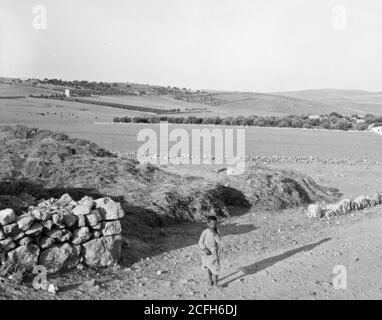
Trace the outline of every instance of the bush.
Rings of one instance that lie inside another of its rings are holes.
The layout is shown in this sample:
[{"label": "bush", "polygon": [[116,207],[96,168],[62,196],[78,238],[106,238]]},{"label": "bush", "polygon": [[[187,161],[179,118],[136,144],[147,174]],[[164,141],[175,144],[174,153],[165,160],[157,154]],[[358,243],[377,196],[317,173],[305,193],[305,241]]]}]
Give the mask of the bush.
[{"label": "bush", "polygon": [[366,114],[364,119],[366,123],[370,124],[369,125],[374,122],[376,121],[376,117],[372,114]]},{"label": "bush", "polygon": [[232,117],[229,117],[222,120],[222,122],[223,124],[228,126],[231,125]]},{"label": "bush", "polygon": [[126,123],[130,123],[131,122],[131,118],[129,117],[121,117],[123,118],[119,118],[119,122]]},{"label": "bush", "polygon": [[222,119],[221,121],[220,117],[214,117],[213,120],[213,124],[218,125],[222,123]]},{"label": "bush", "polygon": [[183,117],[156,116],[147,117],[139,116],[131,118],[132,117],[116,117],[112,120],[115,122],[130,123],[157,123],[164,121],[175,124],[208,124],[232,126],[248,126],[271,127],[313,128],[318,128],[344,130],[348,130],[351,128],[358,130],[367,130],[369,123],[382,126],[382,117],[376,117],[369,114],[366,118],[365,123],[355,123],[352,118],[333,112],[330,115],[322,116],[318,119],[309,119],[309,116],[305,115],[289,115],[281,117],[271,116],[253,116],[245,117],[241,116],[233,118],[234,117],[221,118],[217,116],[213,117],[200,117],[190,116],[185,118]]},{"label": "bush", "polygon": [[320,121],[318,120],[320,119],[309,119],[309,123],[313,126],[319,126]]},{"label": "bush", "polygon": [[278,124],[278,126],[283,127],[292,127],[292,120],[290,119],[285,118],[281,120]]},{"label": "bush", "polygon": [[[19,260],[15,261],[12,261],[8,259],[6,261],[4,257],[0,257],[0,261],[4,260],[0,265],[0,278],[6,278],[11,277],[13,283],[18,284],[18,285],[22,283],[26,275],[26,269],[20,264]],[[0,254],[3,254],[2,251]]]},{"label": "bush", "polygon": [[333,112],[329,114],[329,116],[337,118],[342,118],[344,117],[340,114],[336,112]]},{"label": "bush", "polygon": [[330,121],[326,120],[324,121],[323,121],[321,125],[323,127],[321,128],[327,129],[331,129],[331,125]]},{"label": "bush", "polygon": [[201,123],[204,124],[213,124],[213,119],[209,118],[203,118]]},{"label": "bush", "polygon": [[248,126],[253,126],[254,120],[251,118],[245,118],[243,122],[243,125]]},{"label": "bush", "polygon": [[302,128],[304,123],[303,122],[301,119],[293,119],[291,123],[291,126],[294,128]]},{"label": "bush", "polygon": [[358,130],[362,131],[367,130],[369,125],[366,123],[358,123],[355,125],[355,129]]},{"label": "bush", "polygon": [[378,127],[382,126],[382,122],[374,122],[372,123],[374,127]]},{"label": "bush", "polygon": [[349,122],[348,122],[345,120],[342,119],[340,120],[334,124],[333,124],[332,128],[334,129],[347,131],[348,130],[350,126]]}]

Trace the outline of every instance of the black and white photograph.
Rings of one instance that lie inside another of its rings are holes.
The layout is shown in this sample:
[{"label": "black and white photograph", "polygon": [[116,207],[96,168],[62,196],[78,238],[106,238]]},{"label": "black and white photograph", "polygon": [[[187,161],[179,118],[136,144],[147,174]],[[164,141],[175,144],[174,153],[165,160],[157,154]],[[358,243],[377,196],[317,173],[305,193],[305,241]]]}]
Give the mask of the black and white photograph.
[{"label": "black and white photograph", "polygon": [[[145,318],[155,319],[156,314],[179,319],[182,315],[222,315],[232,319],[240,313],[240,302],[262,300],[382,300],[382,2],[377,0],[78,0],[0,0],[0,300],[103,300],[146,301],[137,311]],[[178,306],[186,301],[190,302],[186,309]]]}]

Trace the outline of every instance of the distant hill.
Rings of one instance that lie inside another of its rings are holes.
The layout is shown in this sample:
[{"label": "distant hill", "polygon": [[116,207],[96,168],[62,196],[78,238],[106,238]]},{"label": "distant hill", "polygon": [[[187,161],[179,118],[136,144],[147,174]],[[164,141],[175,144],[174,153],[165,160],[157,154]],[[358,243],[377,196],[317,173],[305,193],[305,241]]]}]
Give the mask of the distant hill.
[{"label": "distant hill", "polygon": [[333,107],[317,101],[277,95],[258,93],[222,93],[217,96],[226,102],[214,108],[214,111],[222,113],[226,115],[232,115],[236,116],[243,115],[276,115],[299,114],[305,113],[314,114],[321,114],[333,112]]},{"label": "distant hill", "polygon": [[342,89],[313,89],[311,90],[292,91],[286,92],[278,92],[274,94],[285,96],[294,97],[304,99],[319,99],[317,100],[336,98],[351,97],[363,95],[374,94],[367,91],[360,90]]},{"label": "distant hill", "polygon": [[[325,114],[333,112],[337,112],[346,115],[371,113],[377,115],[382,115],[382,93],[375,93],[359,90],[320,89],[322,90],[310,90],[290,92],[270,93],[221,92],[210,94],[206,97],[206,101],[210,106],[208,109],[219,115],[231,116],[248,115],[268,115],[307,114]],[[193,101],[192,94],[187,96],[187,101]],[[202,95],[195,95],[196,101],[200,101]],[[208,103],[213,96],[215,103]]]},{"label": "distant hill", "polygon": [[105,92],[92,97],[95,100],[105,101],[118,100],[128,104],[149,107],[163,107],[167,109],[179,109],[184,117],[191,108],[202,116],[219,116],[224,117],[257,115],[261,116],[299,114],[328,114],[332,112],[337,112],[344,115],[371,113],[377,115],[382,115],[382,92],[371,92],[360,90],[328,89],[307,90],[286,92],[264,93],[192,90],[184,88],[156,86],[146,84],[91,82],[84,81],[36,80],[37,85],[25,85],[4,83],[5,78],[0,78],[0,97],[39,95],[48,95],[62,92],[69,84],[77,88],[81,88],[90,92]]},{"label": "distant hill", "polygon": [[316,90],[308,90],[289,92],[282,92],[277,94],[285,96],[312,100],[331,106],[334,108],[340,108],[340,110],[336,110],[334,111],[345,113],[371,113],[380,115],[382,112],[382,92],[371,92],[360,90],[332,89],[318,89]]}]

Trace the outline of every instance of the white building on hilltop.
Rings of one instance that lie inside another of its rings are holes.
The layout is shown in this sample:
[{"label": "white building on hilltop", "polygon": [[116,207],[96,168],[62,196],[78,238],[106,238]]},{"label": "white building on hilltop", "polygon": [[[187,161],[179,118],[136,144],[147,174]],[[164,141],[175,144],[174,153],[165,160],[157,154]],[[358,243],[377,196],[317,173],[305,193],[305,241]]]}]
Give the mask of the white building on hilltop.
[{"label": "white building on hilltop", "polygon": [[66,97],[70,97],[70,89],[65,89],[65,95]]}]

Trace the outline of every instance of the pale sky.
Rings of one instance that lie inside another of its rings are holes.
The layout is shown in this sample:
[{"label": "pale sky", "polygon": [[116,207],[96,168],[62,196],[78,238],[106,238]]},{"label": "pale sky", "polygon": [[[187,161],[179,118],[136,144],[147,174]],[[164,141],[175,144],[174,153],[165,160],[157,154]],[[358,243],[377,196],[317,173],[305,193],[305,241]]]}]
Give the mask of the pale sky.
[{"label": "pale sky", "polygon": [[[0,0],[0,76],[17,77],[58,78],[70,80],[123,81],[185,87],[196,89],[213,89],[264,92],[322,88],[343,88],[382,91],[382,1],[378,0],[220,0],[64,0]],[[33,19],[37,16],[32,12],[34,5],[45,5],[47,9],[47,30],[36,30],[33,26]]]}]

